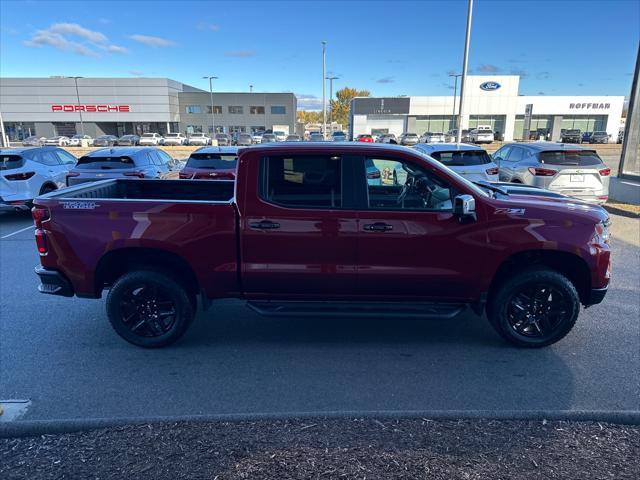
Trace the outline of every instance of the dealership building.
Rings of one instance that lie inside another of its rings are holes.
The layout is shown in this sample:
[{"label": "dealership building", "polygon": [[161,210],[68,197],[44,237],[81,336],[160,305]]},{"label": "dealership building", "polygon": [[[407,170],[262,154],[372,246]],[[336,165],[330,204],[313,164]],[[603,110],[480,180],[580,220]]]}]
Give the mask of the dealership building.
[{"label": "dealership building", "polygon": [[[548,95],[528,96],[519,94],[519,75],[491,76],[470,76],[466,79],[461,129],[471,129],[481,126],[490,126],[497,136],[507,141],[523,139],[525,128],[525,116],[529,116],[531,139],[543,134],[552,140],[559,140],[563,129],[579,129],[583,132],[590,131],[607,131],[614,142],[617,138],[622,115],[624,96],[552,96]],[[360,97],[353,99],[350,108],[350,127],[352,135],[392,133],[397,136],[403,133],[447,132],[455,128],[455,120],[460,100],[459,96],[405,96],[401,97]]]},{"label": "dealership building", "polygon": [[210,92],[166,78],[88,78],[53,77],[49,78],[0,78],[0,111],[9,141],[16,141],[30,135],[50,137],[57,135],[71,136],[81,132],[81,124],[85,133],[93,137],[105,134],[118,135],[131,134],[181,132],[187,134],[198,132],[249,132],[285,127],[293,132],[297,110],[297,101],[294,93],[213,92],[213,112]]}]

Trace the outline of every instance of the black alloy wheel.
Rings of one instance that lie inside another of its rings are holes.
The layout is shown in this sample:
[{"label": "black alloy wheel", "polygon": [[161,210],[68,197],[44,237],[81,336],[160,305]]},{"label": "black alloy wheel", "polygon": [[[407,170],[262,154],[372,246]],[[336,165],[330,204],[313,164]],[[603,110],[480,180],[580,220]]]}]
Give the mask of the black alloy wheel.
[{"label": "black alloy wheel", "polygon": [[531,286],[525,286],[514,293],[509,302],[507,310],[508,323],[517,334],[527,337],[545,338],[553,333],[561,323],[565,321],[571,310],[571,304],[562,292],[546,284],[540,284]]}]

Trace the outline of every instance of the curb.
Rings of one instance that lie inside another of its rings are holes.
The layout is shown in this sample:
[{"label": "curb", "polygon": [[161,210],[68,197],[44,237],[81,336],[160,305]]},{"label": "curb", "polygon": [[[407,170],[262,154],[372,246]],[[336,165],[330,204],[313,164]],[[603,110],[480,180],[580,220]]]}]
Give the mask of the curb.
[{"label": "curb", "polygon": [[630,218],[636,218],[634,219],[640,218],[640,214],[635,213],[632,211],[624,209],[619,207],[616,207],[609,205],[606,204],[602,206],[610,213]]},{"label": "curb", "polygon": [[557,410],[521,411],[459,410],[440,410],[436,411],[382,411],[306,412],[232,414],[119,418],[74,419],[62,420],[19,421],[0,423],[0,438],[25,437],[49,434],[63,434],[112,427],[158,423],[193,422],[198,423],[309,419],[313,418],[318,419],[374,418],[378,419],[415,418],[426,418],[432,420],[488,420],[511,421],[544,421],[601,422],[630,425],[640,425],[640,410],[622,411],[575,410],[567,411]]}]

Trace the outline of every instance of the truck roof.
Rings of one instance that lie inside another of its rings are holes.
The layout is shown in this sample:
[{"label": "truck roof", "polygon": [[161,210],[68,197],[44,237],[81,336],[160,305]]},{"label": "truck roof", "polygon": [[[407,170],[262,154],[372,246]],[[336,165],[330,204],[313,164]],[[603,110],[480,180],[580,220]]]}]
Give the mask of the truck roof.
[{"label": "truck roof", "polygon": [[330,152],[338,150],[340,151],[367,152],[375,151],[382,155],[385,152],[393,153],[396,152],[415,152],[412,149],[404,146],[390,144],[374,143],[348,142],[338,142],[322,141],[320,142],[274,142],[247,147],[240,149],[243,151],[255,151],[272,152],[278,150],[283,150],[287,152],[294,152],[298,153],[307,151],[312,152],[325,151]]}]

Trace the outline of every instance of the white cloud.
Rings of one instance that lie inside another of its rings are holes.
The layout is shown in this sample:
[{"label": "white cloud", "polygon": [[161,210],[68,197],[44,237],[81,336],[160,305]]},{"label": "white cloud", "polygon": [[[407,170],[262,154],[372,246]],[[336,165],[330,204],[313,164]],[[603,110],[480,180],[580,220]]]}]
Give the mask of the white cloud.
[{"label": "white cloud", "polygon": [[81,25],[73,23],[58,23],[50,26],[48,30],[51,32],[63,35],[70,35],[79,37],[96,44],[103,44],[107,42],[107,37],[100,32],[90,30],[81,26]]},{"label": "white cloud", "polygon": [[55,23],[44,29],[37,30],[30,39],[24,42],[25,46],[33,48],[40,48],[46,46],[54,48],[62,51],[71,52],[82,56],[97,57],[101,56],[97,50],[101,50],[109,53],[116,53],[121,54],[128,53],[128,49],[117,45],[109,44],[107,36],[100,32],[88,29],[76,23]]},{"label": "white cloud", "polygon": [[235,51],[228,51],[223,54],[228,57],[247,58],[255,56],[256,54],[255,50],[239,50]]},{"label": "white cloud", "polygon": [[322,99],[314,95],[306,94],[296,94],[297,101],[297,105],[299,110],[322,110]]},{"label": "white cloud", "polygon": [[216,24],[209,23],[203,22],[201,22],[197,24],[197,29],[200,30],[205,30],[212,31],[216,32],[220,30],[220,25]]},{"label": "white cloud", "polygon": [[171,40],[159,37],[138,34],[134,34],[129,36],[129,38],[137,42],[153,47],[166,47],[175,45],[175,42]]}]

